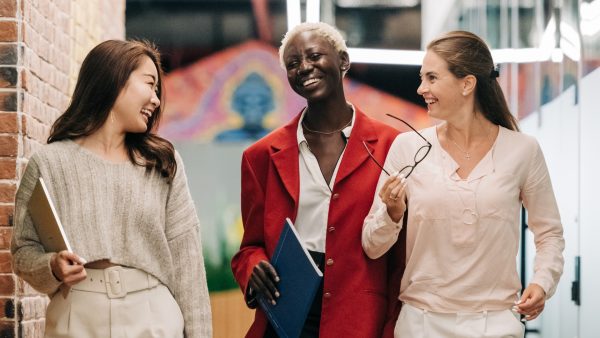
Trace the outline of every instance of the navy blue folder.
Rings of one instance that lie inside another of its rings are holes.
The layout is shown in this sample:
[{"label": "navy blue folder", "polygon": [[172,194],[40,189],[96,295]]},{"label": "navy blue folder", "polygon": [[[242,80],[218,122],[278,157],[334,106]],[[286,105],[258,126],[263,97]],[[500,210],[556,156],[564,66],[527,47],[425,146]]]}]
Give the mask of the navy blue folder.
[{"label": "navy blue folder", "polygon": [[281,296],[275,299],[277,305],[273,305],[261,296],[258,297],[259,304],[265,313],[272,326],[280,338],[295,338],[299,337],[314,298],[323,277],[322,273],[317,266],[302,242],[290,219],[286,218],[278,243],[272,258],[271,262],[278,274],[280,279],[276,286]]}]

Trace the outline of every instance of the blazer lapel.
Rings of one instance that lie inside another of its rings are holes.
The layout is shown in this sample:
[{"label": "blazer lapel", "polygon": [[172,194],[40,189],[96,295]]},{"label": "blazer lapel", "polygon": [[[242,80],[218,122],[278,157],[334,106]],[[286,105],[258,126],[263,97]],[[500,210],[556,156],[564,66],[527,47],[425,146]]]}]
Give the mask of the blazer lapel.
[{"label": "blazer lapel", "polygon": [[294,201],[295,205],[294,207],[298,204],[299,194],[299,154],[297,138],[296,134],[300,116],[300,114],[289,123],[289,124],[285,126],[277,139],[271,144],[272,150],[271,159],[282,182],[285,189]]},{"label": "blazer lapel", "polygon": [[356,109],[356,115],[355,124],[352,129],[348,144],[346,149],[336,177],[336,184],[347,177],[360,166],[363,162],[367,160],[369,156],[363,144],[363,140],[372,152],[373,150],[372,142],[377,142],[378,138],[373,125],[367,117],[360,110]]}]

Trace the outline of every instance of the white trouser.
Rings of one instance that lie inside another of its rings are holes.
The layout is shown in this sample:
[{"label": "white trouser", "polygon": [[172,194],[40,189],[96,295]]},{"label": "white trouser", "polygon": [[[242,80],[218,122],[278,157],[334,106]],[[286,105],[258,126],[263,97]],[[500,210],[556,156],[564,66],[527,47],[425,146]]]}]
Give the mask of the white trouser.
[{"label": "white trouser", "polygon": [[436,313],[414,307],[408,304],[404,303],[398,319],[395,326],[394,333],[394,338],[523,338],[525,327],[510,309],[498,311],[487,311],[471,313]]},{"label": "white trouser", "polygon": [[45,337],[58,338],[148,338],[152,337],[169,338],[183,338],[184,321],[181,310],[167,287],[162,284],[154,277],[140,270],[117,267],[102,270],[86,269],[87,279],[76,285],[66,294],[66,298],[61,291],[54,294],[47,309],[46,318]]}]

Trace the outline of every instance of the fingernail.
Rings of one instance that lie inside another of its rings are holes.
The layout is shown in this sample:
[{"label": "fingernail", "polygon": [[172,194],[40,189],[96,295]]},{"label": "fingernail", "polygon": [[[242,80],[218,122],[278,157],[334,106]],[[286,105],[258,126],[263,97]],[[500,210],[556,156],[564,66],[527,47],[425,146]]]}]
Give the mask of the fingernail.
[{"label": "fingernail", "polygon": [[513,312],[518,312],[518,308],[515,306],[513,306],[512,309]]},{"label": "fingernail", "polygon": [[521,300],[517,300],[519,301],[515,301],[515,303],[516,305],[521,304]]},{"label": "fingernail", "polygon": [[275,281],[278,282],[280,281],[280,279],[277,275],[277,277],[275,277]]},{"label": "fingernail", "polygon": [[277,298],[280,297],[280,293],[279,292],[275,292],[275,295]]},{"label": "fingernail", "polygon": [[275,300],[272,300],[271,303],[272,305],[276,305],[276,304]]}]

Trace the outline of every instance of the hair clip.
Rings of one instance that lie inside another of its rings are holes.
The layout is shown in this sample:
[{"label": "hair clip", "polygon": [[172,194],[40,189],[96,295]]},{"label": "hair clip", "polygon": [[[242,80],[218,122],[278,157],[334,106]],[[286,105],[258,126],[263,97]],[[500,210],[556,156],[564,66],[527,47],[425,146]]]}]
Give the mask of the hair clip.
[{"label": "hair clip", "polygon": [[499,71],[497,66],[494,66],[490,74],[490,78],[493,79],[494,79],[498,77],[499,77]]}]

